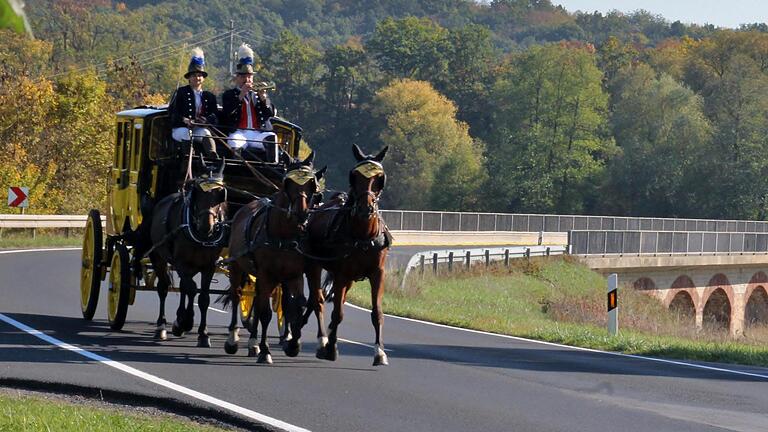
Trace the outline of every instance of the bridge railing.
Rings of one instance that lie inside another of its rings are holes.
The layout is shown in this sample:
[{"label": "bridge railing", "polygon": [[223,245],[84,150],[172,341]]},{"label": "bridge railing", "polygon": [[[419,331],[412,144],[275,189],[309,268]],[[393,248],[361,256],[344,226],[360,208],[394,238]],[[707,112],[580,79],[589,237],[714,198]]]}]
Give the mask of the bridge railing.
[{"label": "bridge railing", "polygon": [[566,232],[574,230],[637,231],[666,231],[768,233],[768,222],[764,221],[690,219],[631,217],[530,214],[482,213],[394,210],[383,210],[382,214],[389,227],[394,230],[451,231],[510,231],[533,232]]},{"label": "bridge railing", "polygon": [[568,242],[571,254],[578,255],[685,255],[721,255],[744,254],[768,254],[768,234],[740,232],[682,232],[660,231],[604,231],[574,230],[569,233]]},{"label": "bridge railing", "polygon": [[[669,231],[755,233],[768,233],[768,221],[721,220],[595,216],[530,214],[482,213],[391,210],[382,210],[382,214],[391,230],[440,231],[505,231],[528,232],[567,232],[575,230],[612,231]],[[49,227],[64,228],[84,227],[87,215],[5,215],[0,215],[0,228],[45,228]]]}]

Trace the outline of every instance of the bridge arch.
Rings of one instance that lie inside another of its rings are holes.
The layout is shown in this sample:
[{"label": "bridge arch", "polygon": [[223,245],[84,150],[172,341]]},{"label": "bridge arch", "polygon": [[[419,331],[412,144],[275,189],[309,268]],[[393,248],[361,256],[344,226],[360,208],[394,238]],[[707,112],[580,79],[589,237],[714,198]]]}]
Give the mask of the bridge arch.
[{"label": "bridge arch", "polygon": [[703,325],[706,329],[717,331],[729,331],[731,322],[731,301],[725,289],[717,287],[706,297],[706,301],[704,305],[702,321]]},{"label": "bridge arch", "polygon": [[766,273],[762,271],[757,271],[751,278],[749,284],[752,285],[768,285],[768,275],[766,275]]},{"label": "bridge arch", "polygon": [[641,277],[636,280],[633,284],[634,289],[639,290],[654,290],[657,288],[655,282],[651,278],[645,277]]},{"label": "bridge arch", "polygon": [[768,325],[768,293],[763,285],[759,285],[755,287],[749,287],[752,289],[746,292],[748,293],[745,310],[744,321],[745,327],[750,327],[758,325],[764,326]]},{"label": "bridge arch", "polygon": [[669,311],[675,315],[680,322],[690,322],[691,324],[695,324],[696,308],[693,298],[688,290],[682,290],[677,292],[669,303]]}]

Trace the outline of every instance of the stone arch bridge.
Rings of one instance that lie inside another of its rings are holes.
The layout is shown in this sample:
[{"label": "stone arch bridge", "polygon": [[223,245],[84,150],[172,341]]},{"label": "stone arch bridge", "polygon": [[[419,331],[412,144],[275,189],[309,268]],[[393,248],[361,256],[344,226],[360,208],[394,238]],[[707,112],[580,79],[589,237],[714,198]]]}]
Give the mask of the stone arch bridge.
[{"label": "stone arch bridge", "polygon": [[725,256],[679,256],[585,257],[581,258],[587,265],[603,274],[617,273],[621,284],[643,290],[656,297],[667,307],[678,312],[683,320],[688,319],[698,328],[710,328],[726,330],[733,336],[741,335],[753,326],[768,326],[768,257],[764,255],[729,255]]}]

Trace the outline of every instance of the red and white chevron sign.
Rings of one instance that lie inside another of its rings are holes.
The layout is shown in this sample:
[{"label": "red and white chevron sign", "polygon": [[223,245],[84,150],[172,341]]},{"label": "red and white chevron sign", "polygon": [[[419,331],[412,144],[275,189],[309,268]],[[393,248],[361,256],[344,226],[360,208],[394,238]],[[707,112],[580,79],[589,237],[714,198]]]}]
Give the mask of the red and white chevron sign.
[{"label": "red and white chevron sign", "polygon": [[23,208],[28,207],[29,203],[28,199],[29,189],[28,187],[10,187],[8,191],[8,205],[11,207],[21,207]]}]

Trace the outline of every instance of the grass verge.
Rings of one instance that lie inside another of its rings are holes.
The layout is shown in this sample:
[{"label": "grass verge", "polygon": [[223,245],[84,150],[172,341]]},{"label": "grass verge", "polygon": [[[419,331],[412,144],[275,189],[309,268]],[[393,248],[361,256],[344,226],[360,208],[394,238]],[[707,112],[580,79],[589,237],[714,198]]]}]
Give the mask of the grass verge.
[{"label": "grass verge", "polygon": [[0,239],[0,249],[21,248],[65,247],[82,246],[82,233],[74,233],[68,237],[63,235],[52,233],[40,233],[33,238],[30,234],[23,234],[15,233],[10,235],[4,234]]},{"label": "grass verge", "polygon": [[[399,287],[400,275],[389,275],[383,306],[385,313],[467,328],[570,345],[632,354],[689,360],[768,366],[768,333],[764,327],[747,328],[743,337],[732,339],[725,330],[711,329],[697,330],[689,317],[675,316],[653,297],[626,287],[620,288],[620,334],[611,338],[606,331],[605,294],[605,278],[567,257],[552,259],[517,260],[510,268],[498,267],[471,270],[444,275],[410,275],[404,288]],[[348,301],[370,308],[370,293],[367,282],[357,283],[348,294]]]},{"label": "grass verge", "polygon": [[47,431],[51,432],[86,431],[96,432],[119,431],[160,431],[177,432],[204,431],[211,432],[228,430],[212,426],[196,423],[179,416],[156,412],[146,413],[134,413],[112,408],[97,406],[96,402],[72,403],[56,398],[45,396],[33,396],[0,392],[0,431]]}]

